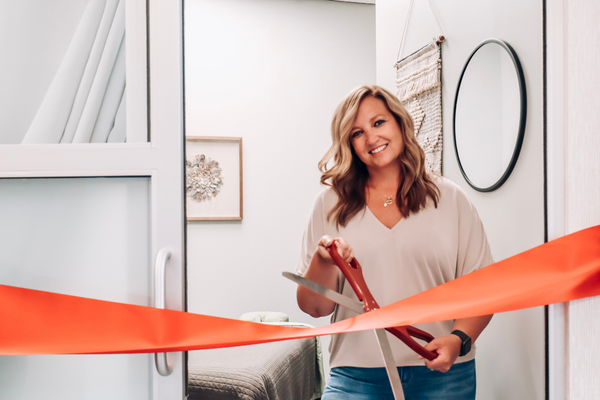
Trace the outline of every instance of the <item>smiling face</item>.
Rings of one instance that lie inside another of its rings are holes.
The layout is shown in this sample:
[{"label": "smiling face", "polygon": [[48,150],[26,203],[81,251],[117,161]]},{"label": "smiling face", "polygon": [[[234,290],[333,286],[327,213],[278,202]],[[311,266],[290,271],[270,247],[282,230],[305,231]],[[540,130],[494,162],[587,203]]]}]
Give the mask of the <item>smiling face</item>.
[{"label": "smiling face", "polygon": [[398,171],[400,167],[400,161],[399,156],[403,150],[404,144],[402,133],[399,125],[393,114],[389,111],[385,103],[381,100],[372,96],[367,96],[361,101],[350,133],[351,143],[357,156],[363,161],[371,173],[377,170],[383,171],[388,169]]}]

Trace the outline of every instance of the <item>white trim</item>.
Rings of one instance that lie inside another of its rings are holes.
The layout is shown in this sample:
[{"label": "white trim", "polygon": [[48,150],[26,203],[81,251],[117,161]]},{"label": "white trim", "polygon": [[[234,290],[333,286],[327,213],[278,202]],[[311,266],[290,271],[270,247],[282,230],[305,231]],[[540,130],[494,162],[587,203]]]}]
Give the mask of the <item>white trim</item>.
[{"label": "white trim", "polygon": [[[172,253],[166,268],[166,309],[183,310],[185,302],[184,277],[185,254],[184,249],[185,226],[184,203],[184,174],[183,91],[182,0],[167,1],[161,0],[149,0],[149,6],[150,125],[152,145],[158,152],[157,158],[159,167],[152,175],[152,251],[153,260],[160,249],[169,248]],[[169,364],[173,366],[173,372],[168,376],[162,376],[153,367],[153,400],[180,400],[184,398],[185,392],[184,383],[186,379],[183,352],[169,353]]]},{"label": "white trim", "polygon": [[49,151],[61,149],[86,150],[91,149],[144,149],[152,147],[150,143],[144,143],[75,143],[53,144],[0,144],[0,156],[4,153],[9,154],[20,149],[37,150]]},{"label": "white trim", "polygon": [[376,0],[331,0],[329,1],[340,2],[351,3],[368,4],[374,5],[376,4]]},{"label": "white trim", "polygon": [[[548,205],[548,235],[550,241],[565,235],[565,164],[566,102],[565,30],[564,1],[546,1],[546,30],[547,44],[546,48],[547,82],[547,193]],[[567,365],[567,344],[565,318],[566,303],[549,305],[548,325],[549,373],[549,400],[566,400]]]},{"label": "white trim", "polygon": [[126,33],[125,37],[126,45],[126,93],[131,94],[126,99],[126,143],[141,143],[148,142],[148,130],[147,121],[148,117],[147,96],[148,85],[147,74],[147,46],[146,23],[147,12],[145,0],[126,0]]},{"label": "white trim", "polygon": [[102,177],[150,177],[153,170],[138,169],[132,170],[120,170],[108,171],[105,169],[91,169],[93,170],[79,171],[75,174],[73,170],[38,170],[28,171],[0,172],[0,179],[9,178],[67,178]]},{"label": "white trim", "polygon": [[148,171],[158,167],[158,150],[149,143],[127,144],[105,144],[57,144],[35,145],[0,145],[0,177],[60,176],[91,176],[95,173],[100,172],[99,176],[148,175]]}]

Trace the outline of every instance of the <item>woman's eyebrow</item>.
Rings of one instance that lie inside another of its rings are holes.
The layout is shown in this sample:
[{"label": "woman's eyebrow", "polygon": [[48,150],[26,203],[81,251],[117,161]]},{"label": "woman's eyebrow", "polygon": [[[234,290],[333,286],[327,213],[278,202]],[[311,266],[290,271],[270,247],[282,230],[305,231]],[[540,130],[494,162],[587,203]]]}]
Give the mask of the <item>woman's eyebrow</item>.
[{"label": "woman's eyebrow", "polygon": [[379,119],[385,118],[385,115],[381,114],[379,114],[370,119],[370,123],[371,122],[375,121]]},{"label": "woman's eyebrow", "polygon": [[[378,114],[371,118],[370,118],[369,122],[371,123],[379,119],[385,118],[385,115],[381,114]],[[351,128],[351,132],[355,130],[359,130],[362,128],[358,127],[355,126]]]}]

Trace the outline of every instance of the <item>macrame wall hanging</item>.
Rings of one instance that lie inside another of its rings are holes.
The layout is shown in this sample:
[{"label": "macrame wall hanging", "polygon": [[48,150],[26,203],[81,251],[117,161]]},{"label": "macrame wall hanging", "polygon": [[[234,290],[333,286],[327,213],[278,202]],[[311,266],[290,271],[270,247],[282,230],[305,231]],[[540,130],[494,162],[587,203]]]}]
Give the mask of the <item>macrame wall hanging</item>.
[{"label": "macrame wall hanging", "polygon": [[441,68],[441,44],[445,39],[442,33],[440,25],[430,0],[428,2],[440,35],[430,43],[414,53],[400,60],[404,45],[411,12],[414,0],[411,0],[398,54],[397,61],[394,65],[396,69],[396,94],[413,118],[415,127],[415,135],[426,156],[425,164],[428,171],[441,176],[442,170],[442,149],[443,145],[442,128]]}]

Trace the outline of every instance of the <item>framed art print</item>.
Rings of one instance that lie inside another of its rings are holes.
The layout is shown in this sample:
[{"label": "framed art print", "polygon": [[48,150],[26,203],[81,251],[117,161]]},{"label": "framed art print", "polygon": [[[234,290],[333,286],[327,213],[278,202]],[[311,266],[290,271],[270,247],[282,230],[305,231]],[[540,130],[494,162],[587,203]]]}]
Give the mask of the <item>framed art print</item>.
[{"label": "framed art print", "polygon": [[242,137],[211,137],[190,136],[186,137],[186,195],[187,221],[216,220],[243,220],[243,212]]}]

